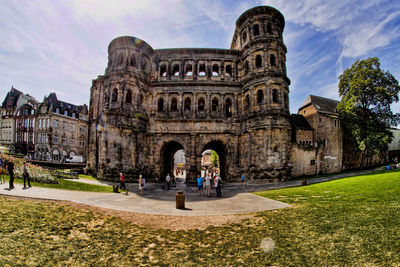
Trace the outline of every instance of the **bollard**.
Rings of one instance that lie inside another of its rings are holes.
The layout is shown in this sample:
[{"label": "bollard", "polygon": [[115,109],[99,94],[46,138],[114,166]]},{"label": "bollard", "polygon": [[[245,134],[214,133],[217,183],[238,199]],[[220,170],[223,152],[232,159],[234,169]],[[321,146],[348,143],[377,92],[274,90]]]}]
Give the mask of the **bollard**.
[{"label": "bollard", "polygon": [[185,196],[183,191],[178,191],[176,194],[176,209],[185,209]]}]

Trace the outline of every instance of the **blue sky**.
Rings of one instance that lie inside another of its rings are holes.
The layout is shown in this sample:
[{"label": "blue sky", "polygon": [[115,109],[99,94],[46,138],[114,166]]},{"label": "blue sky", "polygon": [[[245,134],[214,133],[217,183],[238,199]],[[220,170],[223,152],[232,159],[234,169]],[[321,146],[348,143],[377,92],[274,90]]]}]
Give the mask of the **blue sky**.
[{"label": "blue sky", "polygon": [[[89,103],[91,80],[104,73],[107,62],[107,46],[112,39],[122,35],[135,36],[144,40],[154,48],[193,47],[206,47],[229,48],[232,38],[236,19],[249,8],[259,5],[270,5],[280,10],[286,19],[284,40],[288,49],[287,58],[287,66],[288,76],[292,82],[290,89],[291,112],[296,113],[299,107],[309,94],[339,99],[337,93],[338,76],[357,59],[375,56],[381,58],[382,68],[389,71],[400,80],[400,1],[374,0],[355,1],[293,0],[224,1],[206,0],[197,1],[177,0],[139,1],[117,0],[110,1],[106,0],[37,1],[22,0],[18,1],[6,1],[0,5],[0,96],[3,100],[6,93],[12,86],[33,96],[40,101],[51,92],[56,92],[59,99],[76,104]],[[400,113],[400,104],[394,104],[393,110]]]}]

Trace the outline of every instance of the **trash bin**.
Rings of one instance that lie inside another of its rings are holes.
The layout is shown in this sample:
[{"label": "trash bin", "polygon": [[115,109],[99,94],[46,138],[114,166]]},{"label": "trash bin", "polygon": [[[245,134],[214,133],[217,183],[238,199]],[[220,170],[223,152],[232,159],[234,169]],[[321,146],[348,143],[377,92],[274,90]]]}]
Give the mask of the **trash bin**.
[{"label": "trash bin", "polygon": [[176,209],[184,209],[185,207],[185,196],[183,191],[180,191],[176,193]]},{"label": "trash bin", "polygon": [[119,193],[118,190],[118,185],[114,184],[116,185],[113,185],[113,192],[115,193]]}]

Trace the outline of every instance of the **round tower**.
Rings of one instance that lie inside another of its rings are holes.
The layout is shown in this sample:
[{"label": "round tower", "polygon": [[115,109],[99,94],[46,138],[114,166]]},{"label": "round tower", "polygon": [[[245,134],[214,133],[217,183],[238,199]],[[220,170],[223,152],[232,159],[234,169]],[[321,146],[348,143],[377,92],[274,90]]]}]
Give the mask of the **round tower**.
[{"label": "round tower", "polygon": [[238,66],[238,74],[243,86],[241,104],[243,122],[242,127],[242,142],[250,144],[242,149],[242,162],[243,170],[249,170],[248,176],[256,178],[268,178],[285,177],[287,164],[289,159],[290,147],[289,98],[289,89],[290,81],[286,75],[286,54],[287,50],[282,38],[285,22],[283,15],[274,8],[266,6],[260,6],[248,10],[238,18],[231,48],[240,51]]}]

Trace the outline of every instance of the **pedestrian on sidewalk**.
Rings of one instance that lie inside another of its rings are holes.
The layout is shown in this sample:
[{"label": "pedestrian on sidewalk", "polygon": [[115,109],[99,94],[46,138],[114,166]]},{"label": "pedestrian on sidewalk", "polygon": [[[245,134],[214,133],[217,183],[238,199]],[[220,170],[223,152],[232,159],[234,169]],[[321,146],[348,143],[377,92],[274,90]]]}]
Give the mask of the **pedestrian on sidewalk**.
[{"label": "pedestrian on sidewalk", "polygon": [[216,190],[216,193],[217,197],[221,197],[221,191],[222,181],[221,177],[217,174],[216,173],[216,177],[214,181],[214,185]]},{"label": "pedestrian on sidewalk", "polygon": [[28,188],[30,188],[31,187],[30,182],[30,178],[28,165],[26,161],[24,161],[23,170],[24,185],[24,189],[27,188],[26,185],[26,180],[28,183]]},{"label": "pedestrian on sidewalk", "polygon": [[0,158],[0,183],[2,184],[6,182],[5,179],[5,163],[3,158],[3,154]]},{"label": "pedestrian on sidewalk", "polygon": [[199,173],[197,176],[197,184],[200,197],[201,196],[203,196],[203,179],[200,175]]},{"label": "pedestrian on sidewalk", "polygon": [[10,190],[15,188],[14,185],[14,162],[13,158],[10,158],[10,159],[7,164],[7,168],[9,173],[10,179],[9,184],[9,188]]},{"label": "pedestrian on sidewalk", "polygon": [[139,175],[139,182],[138,180],[140,194],[144,193],[143,192],[143,189],[142,188],[143,184],[142,175]]},{"label": "pedestrian on sidewalk", "polygon": [[205,181],[206,179],[206,191],[207,197],[210,197],[211,189],[211,182],[212,178],[211,178],[210,174],[207,174]]},{"label": "pedestrian on sidewalk", "polygon": [[126,190],[125,182],[125,178],[123,174],[122,173],[121,171],[120,176],[120,188],[121,190],[124,189]]},{"label": "pedestrian on sidewalk", "polygon": [[245,179],[245,175],[246,174],[242,173],[241,180],[241,185],[245,185],[246,184]]},{"label": "pedestrian on sidewalk", "polygon": [[171,178],[169,174],[168,173],[166,177],[165,181],[166,179],[166,184],[167,190],[168,190],[172,189],[170,187]]}]

